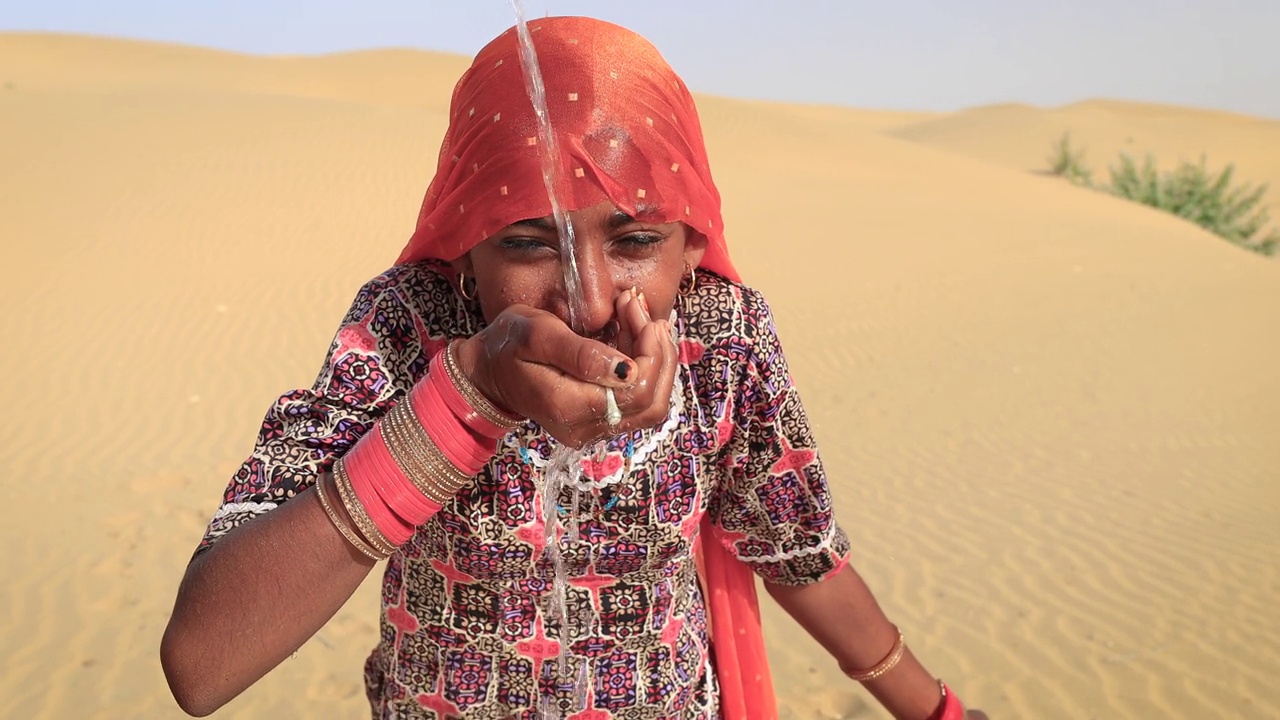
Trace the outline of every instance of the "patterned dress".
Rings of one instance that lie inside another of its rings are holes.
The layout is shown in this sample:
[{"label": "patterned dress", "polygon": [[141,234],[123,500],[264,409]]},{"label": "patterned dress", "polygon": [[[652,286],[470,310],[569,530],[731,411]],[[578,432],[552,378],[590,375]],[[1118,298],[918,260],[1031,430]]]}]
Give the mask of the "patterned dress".
[{"label": "patterned dress", "polygon": [[[833,516],[828,485],[801,402],[791,381],[768,307],[759,292],[708,273],[700,273],[696,288],[680,298],[677,320],[681,366],[670,412],[662,426],[613,439],[606,449],[582,461],[581,479],[563,489],[553,506],[565,518],[557,547],[568,571],[564,616],[547,610],[555,574],[547,558],[541,477],[558,446],[532,422],[510,433],[472,486],[463,490],[388,561],[383,579],[380,641],[366,663],[365,684],[375,718],[536,718],[540,703],[550,703],[559,717],[632,719],[717,717],[717,696],[705,607],[693,557],[700,521],[709,513],[733,553],[770,582],[795,585],[815,582],[843,566],[850,546]],[[431,358],[450,338],[471,336],[483,326],[477,307],[457,297],[442,267],[426,262],[394,267],[362,287],[342,323],[314,386],[285,393],[268,411],[252,453],[231,481],[199,548],[203,551],[235,527],[269,511],[309,486],[423,376]],[[557,664],[561,643],[569,643],[568,667]]]}]

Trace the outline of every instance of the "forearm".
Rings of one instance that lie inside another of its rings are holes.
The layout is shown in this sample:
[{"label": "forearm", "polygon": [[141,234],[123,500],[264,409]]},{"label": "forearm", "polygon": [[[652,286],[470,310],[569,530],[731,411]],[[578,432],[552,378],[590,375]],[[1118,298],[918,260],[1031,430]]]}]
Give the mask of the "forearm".
[{"label": "forearm", "polygon": [[[243,691],[299,648],[327,622],[350,597],[375,564],[346,541],[327,516],[311,488],[267,514],[233,530],[191,563],[181,584],[175,607],[161,644],[162,666],[175,697],[184,710],[193,715],[208,715]],[[330,474],[323,475],[328,497],[338,497]],[[282,548],[288,548],[287,562],[279,556]],[[337,512],[344,515],[339,502]]]},{"label": "forearm", "polygon": [[[813,585],[794,587],[765,583],[769,593],[803,628],[833,656],[845,672],[854,672],[874,667],[889,655],[897,638],[897,631],[881,609],[868,587],[850,564],[831,576]],[[939,706],[941,692],[938,683],[907,649],[899,663],[890,672],[863,684],[897,720],[924,720],[932,715]]]}]

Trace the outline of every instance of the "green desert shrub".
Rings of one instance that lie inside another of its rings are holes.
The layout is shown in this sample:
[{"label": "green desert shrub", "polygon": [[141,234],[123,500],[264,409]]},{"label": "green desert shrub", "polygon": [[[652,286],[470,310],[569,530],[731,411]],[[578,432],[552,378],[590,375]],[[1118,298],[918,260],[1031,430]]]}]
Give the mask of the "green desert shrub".
[{"label": "green desert shrub", "polygon": [[1182,162],[1172,170],[1161,171],[1154,157],[1149,154],[1141,164],[1123,152],[1115,163],[1109,167],[1110,183],[1096,187],[1092,181],[1092,172],[1083,162],[1084,151],[1072,147],[1069,135],[1065,134],[1054,146],[1049,159],[1050,173],[1067,179],[1075,184],[1091,187],[1165,211],[1195,223],[1239,246],[1268,256],[1275,255],[1280,248],[1280,230],[1268,227],[1271,215],[1263,200],[1268,185],[1234,184],[1234,165],[1228,165],[1216,173],[1210,170],[1204,157],[1199,163]]},{"label": "green desert shrub", "polygon": [[1083,148],[1077,149],[1072,146],[1069,132],[1064,134],[1053,147],[1048,160],[1050,174],[1064,178],[1075,184],[1092,188],[1092,171],[1085,165],[1084,158],[1085,152]]},{"label": "green desert shrub", "polygon": [[1199,163],[1183,162],[1170,171],[1159,172],[1155,159],[1149,154],[1140,166],[1130,155],[1122,154],[1116,164],[1110,167],[1111,180],[1108,190],[1116,195],[1160,209],[1193,222],[1237,245],[1270,256],[1280,249],[1280,230],[1273,229],[1263,233],[1270,220],[1269,210],[1262,201],[1268,186],[1245,183],[1233,186],[1234,166],[1230,164],[1216,173],[1210,170],[1204,157]]}]

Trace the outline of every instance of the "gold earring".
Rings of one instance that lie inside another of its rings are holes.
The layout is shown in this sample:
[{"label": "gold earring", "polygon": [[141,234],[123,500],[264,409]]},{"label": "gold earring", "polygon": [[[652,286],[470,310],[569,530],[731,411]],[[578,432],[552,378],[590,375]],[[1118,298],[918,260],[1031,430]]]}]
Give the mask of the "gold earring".
[{"label": "gold earring", "polygon": [[473,301],[476,295],[476,284],[474,280],[472,285],[473,289],[469,294],[466,288],[467,284],[466,283],[467,277],[465,273],[459,273],[458,280],[458,293],[465,301]]},{"label": "gold earring", "polygon": [[[688,274],[688,286],[682,288],[681,295],[687,295],[692,293],[696,287],[696,268],[692,267],[686,261],[685,268]],[[682,280],[682,286],[684,285]]]}]

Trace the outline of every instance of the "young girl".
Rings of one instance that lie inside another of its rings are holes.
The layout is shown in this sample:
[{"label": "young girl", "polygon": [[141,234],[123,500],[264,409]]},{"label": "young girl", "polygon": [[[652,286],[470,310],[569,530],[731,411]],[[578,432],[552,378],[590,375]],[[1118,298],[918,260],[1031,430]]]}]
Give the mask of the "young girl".
[{"label": "young girl", "polygon": [[380,641],[366,664],[366,687],[374,718],[775,718],[776,710],[760,628],[754,579],[898,719],[963,718],[959,700],[918,662],[848,561],[850,542],[833,517],[828,482],[764,298],[740,281],[728,254],[720,206],[691,93],[651,45],[628,30],[586,18],[551,18],[531,23],[558,152],[552,180],[573,224],[573,259],[563,256],[541,163],[544,139],[526,91],[516,31],[508,30],[481,51],[454,91],[450,124],[415,232],[395,265],[359,290],[313,387],[285,393],[267,413],[252,454],[232,480],[184,579],[161,650],[165,671],[180,706],[196,716],[215,711],[296,650],[334,615],[378,561],[386,560]]}]

